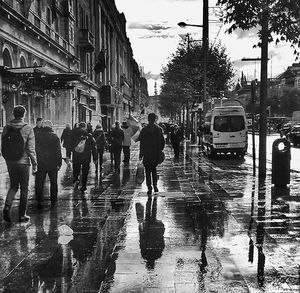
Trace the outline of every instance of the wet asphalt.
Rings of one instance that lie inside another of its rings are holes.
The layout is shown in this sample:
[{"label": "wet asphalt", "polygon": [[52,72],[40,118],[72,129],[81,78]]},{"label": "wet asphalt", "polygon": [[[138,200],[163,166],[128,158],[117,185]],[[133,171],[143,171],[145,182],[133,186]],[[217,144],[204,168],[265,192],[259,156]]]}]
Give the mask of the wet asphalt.
[{"label": "wet asphalt", "polygon": [[[252,176],[251,159],[243,160],[227,157],[210,160],[201,154],[198,146],[186,143],[183,152],[178,160],[174,160],[170,145],[166,149],[166,160],[158,169],[159,176],[158,187],[160,193],[147,197],[145,182],[141,185],[136,183],[136,168],[138,161],[138,145],[132,146],[130,166],[122,166],[120,174],[113,174],[108,155],[102,175],[96,176],[93,167],[90,172],[88,190],[85,194],[73,190],[71,165],[64,163],[59,175],[59,203],[54,207],[47,206],[43,211],[37,210],[34,198],[34,183],[31,177],[29,209],[30,222],[26,224],[17,224],[17,199],[12,212],[13,224],[8,224],[0,219],[0,292],[209,292],[299,292],[299,275],[300,253],[299,244],[300,226],[299,173],[291,172],[291,185],[285,188],[275,188],[271,186],[271,170],[263,183]],[[8,186],[7,174],[3,172],[0,176],[0,202],[2,210]],[[73,229],[73,236],[63,236],[59,232],[63,224]],[[48,188],[45,188],[46,204],[49,198]]]}]

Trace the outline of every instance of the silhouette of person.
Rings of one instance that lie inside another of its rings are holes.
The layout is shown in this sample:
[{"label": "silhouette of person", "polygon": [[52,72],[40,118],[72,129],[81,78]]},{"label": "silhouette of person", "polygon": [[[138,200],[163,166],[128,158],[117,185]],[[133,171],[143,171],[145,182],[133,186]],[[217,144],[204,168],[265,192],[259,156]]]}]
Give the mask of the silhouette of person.
[{"label": "silhouette of person", "polygon": [[146,260],[146,269],[154,269],[155,265],[155,260],[159,259],[162,255],[165,246],[164,237],[165,227],[162,221],[156,219],[157,213],[157,199],[156,197],[152,200],[149,196],[146,206],[146,214],[144,218],[144,208],[142,204],[136,203],[136,209],[137,219],[139,223],[140,247],[142,257]]}]

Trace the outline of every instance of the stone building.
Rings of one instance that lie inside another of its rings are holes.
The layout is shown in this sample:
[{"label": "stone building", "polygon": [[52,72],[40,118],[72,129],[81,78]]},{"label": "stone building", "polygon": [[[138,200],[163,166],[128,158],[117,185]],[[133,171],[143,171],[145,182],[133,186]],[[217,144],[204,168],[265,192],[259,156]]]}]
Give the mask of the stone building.
[{"label": "stone building", "polygon": [[92,122],[92,124],[102,123],[105,130],[109,130],[115,120],[122,120],[139,105],[142,93],[140,89],[140,74],[132,50],[130,42],[126,34],[126,20],[124,14],[118,12],[113,0],[107,0],[87,1],[83,0],[2,0],[0,6],[0,128],[10,119],[13,107],[17,104],[23,104],[28,110],[27,121],[33,125],[37,117],[41,117],[52,120],[59,131],[67,122],[73,124],[80,121]]}]

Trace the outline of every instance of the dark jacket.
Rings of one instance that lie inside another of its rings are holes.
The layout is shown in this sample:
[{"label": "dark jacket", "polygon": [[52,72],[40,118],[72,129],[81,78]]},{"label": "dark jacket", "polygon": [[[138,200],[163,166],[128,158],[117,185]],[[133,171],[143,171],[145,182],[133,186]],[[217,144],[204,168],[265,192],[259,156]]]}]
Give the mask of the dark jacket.
[{"label": "dark jacket", "polygon": [[61,136],[61,142],[63,143],[63,147],[65,147],[67,149],[71,149],[72,147],[72,130],[69,128],[65,128],[63,131],[62,135]]},{"label": "dark jacket", "polygon": [[96,128],[93,133],[93,136],[95,140],[96,144],[97,150],[103,150],[105,147],[107,143],[106,144],[106,140],[104,132],[102,129],[98,129]]},{"label": "dark jacket", "polygon": [[160,153],[164,148],[165,144],[165,142],[162,129],[157,125],[155,124],[151,125],[149,124],[141,130],[140,137],[140,154],[143,158],[143,162],[144,166],[155,167],[158,165]]},{"label": "dark jacket", "polygon": [[53,132],[52,128],[48,127],[43,127],[43,129],[36,134],[36,149],[38,165],[38,170],[40,171],[51,170],[55,170],[62,165],[62,158],[60,141],[58,136]]},{"label": "dark jacket", "polygon": [[119,147],[123,148],[122,147],[122,145],[124,138],[124,133],[122,129],[119,129],[113,128],[110,135],[111,137],[111,141],[112,147],[113,149]]},{"label": "dark jacket", "polygon": [[[72,131],[72,145],[73,157],[73,161],[77,162],[79,161],[83,163],[90,163],[91,161],[91,155],[93,156],[93,160],[96,161],[97,160],[97,156],[96,143],[92,135],[85,130],[81,128],[77,128]],[[74,150],[75,148],[81,140],[82,139],[86,139],[85,147],[83,153],[78,153]]]},{"label": "dark jacket", "polygon": [[179,145],[180,143],[183,139],[183,135],[181,129],[180,130],[179,127],[175,133],[175,129],[174,129],[171,131],[170,138],[172,145]]}]

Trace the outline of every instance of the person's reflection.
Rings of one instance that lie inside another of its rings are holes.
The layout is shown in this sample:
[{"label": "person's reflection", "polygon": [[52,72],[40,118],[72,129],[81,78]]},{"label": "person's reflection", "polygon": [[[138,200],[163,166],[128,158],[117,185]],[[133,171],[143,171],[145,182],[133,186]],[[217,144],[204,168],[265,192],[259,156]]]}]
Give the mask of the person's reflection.
[{"label": "person's reflection", "polygon": [[115,188],[119,188],[121,186],[121,182],[120,175],[119,173],[115,172],[112,177],[112,186]]},{"label": "person's reflection", "polygon": [[165,227],[162,221],[156,219],[157,213],[157,199],[156,197],[152,200],[149,196],[146,206],[146,214],[144,218],[144,207],[139,203],[136,204],[137,219],[139,223],[140,247],[142,257],[146,260],[146,269],[154,269],[155,265],[155,260],[159,259],[162,255],[165,245],[164,241],[164,237]]},{"label": "person's reflection", "polygon": [[259,183],[258,204],[258,213],[257,218],[258,222],[256,232],[256,243],[258,251],[257,277],[259,287],[263,287],[264,285],[264,274],[265,260],[265,256],[263,252],[263,248],[265,229],[265,214],[266,210],[265,206],[266,202],[266,189],[265,182],[261,182]]},{"label": "person's reflection", "polygon": [[122,186],[125,186],[129,180],[130,178],[130,169],[128,168],[124,168],[123,171],[122,182]]},{"label": "person's reflection", "polygon": [[248,262],[253,263],[254,255],[254,242],[252,238],[252,232],[254,220],[254,209],[255,191],[255,181],[252,186],[251,201],[251,216],[248,228],[249,244]]}]

